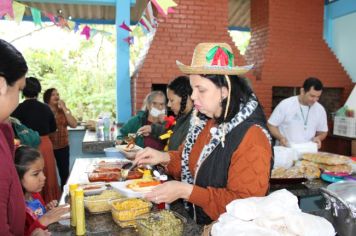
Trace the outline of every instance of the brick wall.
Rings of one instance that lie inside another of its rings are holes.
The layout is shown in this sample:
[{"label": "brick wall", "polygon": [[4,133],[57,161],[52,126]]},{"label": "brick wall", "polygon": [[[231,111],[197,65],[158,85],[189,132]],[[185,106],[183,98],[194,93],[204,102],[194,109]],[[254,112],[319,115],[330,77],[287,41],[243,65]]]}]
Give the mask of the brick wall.
[{"label": "brick wall", "polygon": [[[175,13],[169,14],[167,18],[160,17],[159,22],[159,26],[143,65],[137,76],[132,80],[133,96],[133,112],[136,112],[141,106],[144,98],[151,90],[151,85],[155,83],[162,84],[166,84],[177,76],[181,75],[175,63],[177,59],[186,64],[190,64],[194,48],[199,42],[225,42],[233,46],[234,44],[228,33],[228,0],[175,0],[178,6],[174,8]],[[245,64],[244,60],[240,55],[237,48],[233,47],[235,58],[235,63],[240,65]]]},{"label": "brick wall", "polygon": [[255,64],[256,68],[253,72],[256,77],[252,81],[255,90],[265,109],[268,116],[271,112],[272,102],[272,86],[291,87],[300,87],[307,76],[313,76],[317,77],[323,81],[325,87],[338,88],[343,88],[340,104],[344,103],[350,93],[353,86],[350,78],[342,66],[323,39],[323,24],[324,0],[290,0],[286,1],[274,0],[251,0],[251,41],[245,56],[246,61]]}]

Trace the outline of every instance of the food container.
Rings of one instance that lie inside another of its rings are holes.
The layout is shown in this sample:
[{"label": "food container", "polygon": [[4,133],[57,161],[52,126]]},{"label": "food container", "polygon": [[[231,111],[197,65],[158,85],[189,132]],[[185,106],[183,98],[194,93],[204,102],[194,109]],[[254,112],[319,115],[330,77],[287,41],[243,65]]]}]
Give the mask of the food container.
[{"label": "food container", "polygon": [[91,182],[106,182],[119,181],[121,177],[121,173],[119,172],[94,172],[92,173],[88,173],[88,180]]},{"label": "food container", "polygon": [[167,210],[161,210],[163,211],[158,211],[147,214],[141,216],[136,219],[137,224],[137,228],[140,236],[167,236],[165,235],[174,236],[179,236],[183,235],[184,224],[186,224],[186,219],[180,215],[174,212]]},{"label": "food container", "polygon": [[142,199],[136,198],[126,198],[128,199],[123,199],[115,200],[111,201],[111,208],[113,220],[121,227],[123,228],[128,227],[134,227],[136,226],[136,222],[135,220],[138,216],[149,213],[152,207],[152,203]]},{"label": "food container", "polygon": [[356,235],[356,181],[341,181],[336,183],[331,184],[326,188],[321,188],[321,191],[327,202],[326,209],[332,211],[332,223],[339,236],[352,236]]},{"label": "food container", "polygon": [[121,158],[125,158],[125,157],[119,150],[114,147],[108,147],[110,148],[105,148],[104,150],[106,157],[112,157]]},{"label": "food container", "polygon": [[127,148],[127,147],[126,143],[125,145],[116,145],[116,149],[124,155],[127,159],[131,160],[135,159],[136,153],[141,150],[144,149],[139,146],[135,145],[135,146],[131,148]]},{"label": "food container", "polygon": [[121,194],[113,190],[105,190],[100,194],[96,195],[88,196],[84,198],[84,205],[87,210],[91,213],[96,214],[107,212],[111,210],[110,200],[116,199],[120,199],[124,198]]}]

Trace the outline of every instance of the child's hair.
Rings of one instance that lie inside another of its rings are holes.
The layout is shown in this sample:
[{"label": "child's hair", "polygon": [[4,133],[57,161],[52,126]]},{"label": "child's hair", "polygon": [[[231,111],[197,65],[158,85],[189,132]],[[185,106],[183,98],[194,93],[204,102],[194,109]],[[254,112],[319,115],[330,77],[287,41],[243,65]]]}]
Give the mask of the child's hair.
[{"label": "child's hair", "polygon": [[38,150],[28,146],[21,146],[16,149],[15,154],[15,165],[20,181],[22,180],[25,174],[29,169],[29,165],[30,165],[37,160],[42,157],[39,151]]}]

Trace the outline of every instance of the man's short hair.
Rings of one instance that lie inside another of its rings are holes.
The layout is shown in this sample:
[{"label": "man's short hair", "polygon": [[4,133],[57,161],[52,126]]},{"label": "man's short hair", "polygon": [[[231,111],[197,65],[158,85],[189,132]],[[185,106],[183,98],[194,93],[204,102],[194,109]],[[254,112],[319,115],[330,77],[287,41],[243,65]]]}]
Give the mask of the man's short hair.
[{"label": "man's short hair", "polygon": [[323,89],[323,85],[321,81],[318,78],[314,77],[311,77],[307,78],[304,82],[303,86],[304,90],[304,92],[308,92],[313,86],[314,90],[319,91]]}]

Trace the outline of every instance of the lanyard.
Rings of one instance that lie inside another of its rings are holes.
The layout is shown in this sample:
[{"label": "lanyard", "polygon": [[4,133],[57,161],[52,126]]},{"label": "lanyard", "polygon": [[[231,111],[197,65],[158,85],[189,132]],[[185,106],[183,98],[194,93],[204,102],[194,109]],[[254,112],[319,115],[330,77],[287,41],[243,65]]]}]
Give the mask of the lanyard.
[{"label": "lanyard", "polygon": [[302,107],[300,105],[300,109],[304,124],[304,130],[308,129],[307,128],[308,119],[310,108],[310,106],[308,106],[308,110],[305,118]]}]

